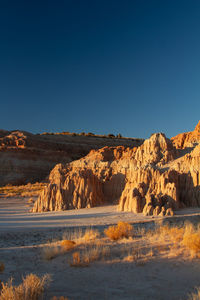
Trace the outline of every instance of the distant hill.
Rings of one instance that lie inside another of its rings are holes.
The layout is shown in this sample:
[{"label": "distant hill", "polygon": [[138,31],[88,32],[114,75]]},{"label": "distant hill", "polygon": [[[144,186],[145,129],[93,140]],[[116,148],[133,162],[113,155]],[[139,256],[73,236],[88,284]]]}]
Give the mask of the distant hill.
[{"label": "distant hill", "polygon": [[131,148],[142,144],[144,140],[135,138],[124,138],[119,134],[117,138],[113,134],[105,135],[96,135],[92,133],[79,133],[81,134],[67,132],[57,133],[52,133],[34,134],[24,131],[17,130],[13,131],[0,130],[0,185],[13,184],[22,184],[44,180],[54,166],[59,163],[67,163],[80,158],[86,155],[93,149],[98,149],[107,146],[122,146]]}]

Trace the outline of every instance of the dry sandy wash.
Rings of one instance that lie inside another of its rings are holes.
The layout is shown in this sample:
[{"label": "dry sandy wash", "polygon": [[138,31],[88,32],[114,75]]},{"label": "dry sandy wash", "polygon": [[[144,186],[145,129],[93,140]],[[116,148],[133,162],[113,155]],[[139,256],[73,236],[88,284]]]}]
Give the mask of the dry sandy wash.
[{"label": "dry sandy wash", "polygon": [[[64,296],[70,299],[153,299],[167,300],[188,299],[188,293],[193,292],[195,287],[200,285],[200,263],[199,258],[193,258],[180,247],[178,239],[173,248],[168,239],[159,240],[159,236],[146,232],[164,222],[183,224],[186,219],[197,224],[200,219],[200,208],[180,210],[175,217],[159,217],[145,216],[128,212],[117,212],[116,206],[104,206],[93,208],[67,211],[40,213],[35,214],[27,212],[31,209],[26,198],[0,198],[0,262],[4,263],[5,269],[0,275],[1,281],[6,282],[10,277],[14,278],[13,285],[21,283],[22,276],[32,273],[41,276],[47,273],[51,274],[52,280],[49,286],[46,290],[44,299],[50,299],[54,296]],[[104,229],[110,225],[115,224],[120,221],[130,222],[133,226],[133,236],[116,241],[112,241],[105,236]],[[77,243],[71,249],[63,250],[60,242],[64,239],[72,239]],[[84,263],[80,263],[74,268],[73,263],[73,253],[79,253]],[[93,230],[84,238],[84,231],[92,227],[100,233],[98,237]]]}]

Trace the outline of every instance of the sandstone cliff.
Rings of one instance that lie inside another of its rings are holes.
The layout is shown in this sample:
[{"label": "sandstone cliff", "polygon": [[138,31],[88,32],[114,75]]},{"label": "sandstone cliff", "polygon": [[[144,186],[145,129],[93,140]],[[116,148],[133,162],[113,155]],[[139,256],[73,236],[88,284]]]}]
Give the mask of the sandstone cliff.
[{"label": "sandstone cliff", "polygon": [[199,122],[195,128],[194,131],[190,132],[187,132],[179,134],[176,136],[172,138],[171,138],[173,145],[177,148],[183,149],[188,147],[192,147],[197,144],[200,143],[200,120]]},{"label": "sandstone cliff", "polygon": [[123,211],[142,212],[146,215],[172,215],[174,209],[186,206],[200,206],[200,144],[196,145],[186,151],[180,150],[173,146],[172,140],[167,139],[163,133],[158,133],[153,135],[140,146],[132,148],[126,148],[122,146],[114,147],[106,147],[96,151],[92,150],[86,157],[68,164],[59,164],[52,170],[49,177],[50,183],[40,195],[33,208],[33,212],[38,212],[52,210],[59,210],[88,207],[94,206],[107,203],[118,203],[119,210]]},{"label": "sandstone cliff", "polygon": [[21,184],[43,180],[54,166],[59,163],[66,163],[76,159],[78,159],[88,154],[91,149],[97,149],[106,146],[123,145],[126,147],[132,147],[136,145],[140,145],[143,141],[142,139],[110,138],[104,138],[92,136],[78,136],[58,134],[33,134],[23,131],[11,131],[0,130],[0,186],[7,184]]}]

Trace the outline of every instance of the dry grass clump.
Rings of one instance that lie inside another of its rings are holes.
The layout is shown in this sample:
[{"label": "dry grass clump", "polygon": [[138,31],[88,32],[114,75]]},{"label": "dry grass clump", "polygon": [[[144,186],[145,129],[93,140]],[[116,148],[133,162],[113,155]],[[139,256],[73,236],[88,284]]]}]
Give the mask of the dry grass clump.
[{"label": "dry grass clump", "polygon": [[50,243],[43,248],[42,253],[43,258],[47,260],[50,260],[71,250],[79,246],[92,243],[96,240],[100,233],[96,230],[92,229],[91,228],[84,231],[83,230],[79,228],[74,231],[70,232],[66,232],[62,241],[58,242]]},{"label": "dry grass clump", "polygon": [[70,250],[74,248],[76,244],[74,241],[68,240],[62,240],[61,243],[61,248],[66,251]]},{"label": "dry grass clump", "polygon": [[71,240],[61,240],[63,241],[59,242],[50,243],[43,248],[42,251],[42,255],[45,260],[50,260],[71,250],[76,246],[76,242],[75,242]]},{"label": "dry grass clump", "polygon": [[100,260],[104,259],[110,255],[110,249],[109,247],[102,244],[95,244],[91,246],[87,248],[87,246],[83,252],[83,256],[85,262],[86,261],[89,263],[99,260]]},{"label": "dry grass clump", "polygon": [[169,225],[161,226],[152,231],[150,231],[146,234],[146,238],[152,243],[153,241],[158,244],[157,247],[160,252],[164,249],[164,251],[165,251],[170,248],[174,255],[176,256],[184,251],[184,253],[188,255],[188,253],[191,257],[195,257],[200,258],[200,228],[196,228],[195,226],[190,223],[186,223],[183,227],[173,226],[170,227]]},{"label": "dry grass clump", "polygon": [[92,242],[98,238],[99,236],[99,231],[92,228],[88,228],[85,230],[81,230],[83,229],[79,228],[72,231],[68,231],[64,234],[63,239],[72,240],[76,242],[76,244],[87,243]]},{"label": "dry grass clump", "polygon": [[90,228],[88,230],[87,228],[82,238],[85,242],[88,242],[96,240],[99,236],[99,234],[98,230],[97,230]]},{"label": "dry grass clump", "polygon": [[0,273],[1,273],[5,270],[5,266],[4,263],[0,262]]},{"label": "dry grass clump", "polygon": [[196,288],[196,293],[194,293],[190,294],[188,300],[200,300],[200,287]]},{"label": "dry grass clump", "polygon": [[[150,230],[150,236],[155,237],[160,241],[169,241],[173,243],[177,243],[182,241],[184,233],[184,228],[182,228],[175,226],[171,227],[168,225],[158,227],[154,232],[152,236],[152,232]],[[148,233],[147,234],[148,236]]]},{"label": "dry grass clump", "polygon": [[0,193],[3,194],[3,197],[16,197],[14,196],[29,197],[38,196],[42,190],[43,190],[46,185],[46,183],[33,183],[35,184],[28,183],[27,185],[23,185],[17,186],[7,185],[3,187],[0,187]]},{"label": "dry grass clump", "polygon": [[118,240],[123,238],[127,238],[131,236],[132,234],[133,229],[132,225],[126,222],[121,222],[121,221],[115,226],[110,226],[106,229],[104,231],[105,235],[112,240]]},{"label": "dry grass clump", "polygon": [[75,267],[84,267],[89,266],[90,263],[96,261],[103,260],[110,255],[110,248],[102,243],[100,242],[99,242],[95,244],[88,244],[84,245],[84,249],[80,247],[80,251],[77,251],[72,254],[72,261],[70,261],[70,266]]},{"label": "dry grass clump", "polygon": [[6,283],[2,283],[2,289],[0,295],[0,299],[3,300],[37,300],[42,299],[42,297],[44,293],[45,286],[49,285],[50,280],[50,276],[49,275],[45,275],[41,278],[40,278],[34,274],[30,274],[23,278],[23,279],[22,283],[18,286],[13,286],[12,283],[12,279]]},{"label": "dry grass clump", "polygon": [[42,250],[42,255],[45,260],[50,260],[54,258],[60,254],[61,252],[61,250],[58,244],[56,243],[49,243],[49,244],[45,246]]},{"label": "dry grass clump", "polygon": [[200,230],[199,226],[196,230],[192,224],[187,224],[185,228],[184,236],[183,237],[182,244],[188,249],[189,249],[191,256],[194,257],[200,258]]},{"label": "dry grass clump", "polygon": [[89,266],[89,262],[87,260],[86,261],[84,257],[81,257],[80,252],[74,252],[72,256],[73,260],[74,261],[70,262],[70,266],[73,267],[87,267]]}]

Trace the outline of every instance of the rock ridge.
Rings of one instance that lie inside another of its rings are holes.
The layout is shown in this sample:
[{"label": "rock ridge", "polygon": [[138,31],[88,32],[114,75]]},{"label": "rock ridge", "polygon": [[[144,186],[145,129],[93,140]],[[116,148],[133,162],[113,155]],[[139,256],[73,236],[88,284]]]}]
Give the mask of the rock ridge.
[{"label": "rock ridge", "polygon": [[93,150],[85,157],[67,164],[59,164],[52,170],[49,177],[50,183],[40,195],[33,208],[33,212],[39,212],[51,210],[74,209],[86,207],[91,207],[107,203],[117,203],[119,211],[130,211],[136,213],[142,212],[146,215],[173,215],[175,209],[187,206],[200,206],[200,144],[195,145],[185,152],[177,147],[173,140],[168,139],[163,133],[155,133],[141,145],[137,147],[130,148],[126,148],[122,146],[114,147],[107,147],[97,150]]},{"label": "rock ridge", "polygon": [[98,149],[107,146],[115,146],[122,145],[125,147],[132,147],[140,145],[143,141],[142,139],[105,138],[85,136],[74,136],[58,134],[52,135],[38,134],[34,134],[24,131],[15,130],[13,131],[0,130],[0,185],[13,184],[22,184],[44,180],[48,175],[51,169],[58,163],[67,163],[81,158],[88,154],[91,149]]}]

